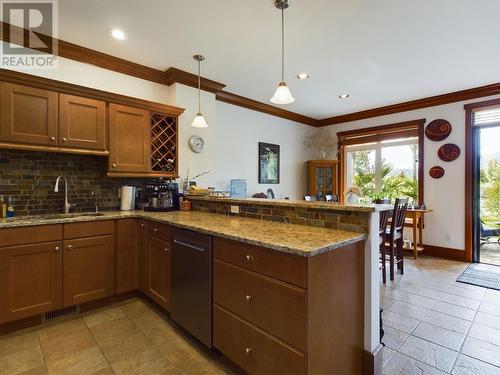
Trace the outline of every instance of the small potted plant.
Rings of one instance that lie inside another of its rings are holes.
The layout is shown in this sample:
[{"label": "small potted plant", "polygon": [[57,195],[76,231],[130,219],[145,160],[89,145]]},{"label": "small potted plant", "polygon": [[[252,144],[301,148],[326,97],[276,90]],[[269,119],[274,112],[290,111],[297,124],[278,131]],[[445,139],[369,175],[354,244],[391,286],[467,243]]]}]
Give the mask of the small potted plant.
[{"label": "small potted plant", "polygon": [[359,200],[363,195],[363,194],[360,188],[356,186],[352,186],[345,191],[346,199],[346,200],[348,204],[359,204]]},{"label": "small potted plant", "polygon": [[374,193],[372,197],[372,202],[375,204],[391,204],[391,199],[386,197],[383,193]]}]

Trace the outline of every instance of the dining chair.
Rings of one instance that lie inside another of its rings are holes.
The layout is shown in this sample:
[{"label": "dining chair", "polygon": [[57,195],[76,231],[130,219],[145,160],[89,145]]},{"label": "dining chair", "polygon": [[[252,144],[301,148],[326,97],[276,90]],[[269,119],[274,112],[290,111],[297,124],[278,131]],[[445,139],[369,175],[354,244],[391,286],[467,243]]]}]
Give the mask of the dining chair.
[{"label": "dining chair", "polygon": [[403,233],[405,221],[405,217],[408,205],[408,198],[396,198],[392,214],[390,229],[386,232],[385,239],[385,243],[388,244],[388,248],[384,250],[389,252],[390,270],[390,281],[394,280],[394,266],[396,262],[398,270],[403,274],[404,273],[403,240]]},{"label": "dining chair", "polygon": [[317,197],[316,196],[306,195],[304,197],[305,202],[306,201],[310,201],[308,202],[317,201]]},{"label": "dining chair", "polygon": [[385,211],[379,211],[379,247],[380,251],[379,266],[382,272],[383,283],[386,284],[386,252],[385,237],[389,219],[393,213],[389,210]]}]

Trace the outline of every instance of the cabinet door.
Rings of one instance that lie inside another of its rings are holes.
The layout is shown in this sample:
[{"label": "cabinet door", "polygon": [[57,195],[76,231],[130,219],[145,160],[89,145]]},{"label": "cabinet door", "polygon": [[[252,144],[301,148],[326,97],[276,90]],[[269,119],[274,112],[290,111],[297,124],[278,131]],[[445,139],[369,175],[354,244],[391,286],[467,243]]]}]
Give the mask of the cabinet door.
[{"label": "cabinet door", "polygon": [[84,238],[64,241],[63,272],[63,302],[64,306],[69,306],[79,304],[113,295],[113,260],[114,256],[112,235]]},{"label": "cabinet door", "polygon": [[137,239],[137,248],[138,256],[137,260],[138,276],[138,288],[145,293],[146,287],[145,288],[146,283],[146,227],[147,223],[143,220],[138,220]]},{"label": "cabinet door", "polygon": [[138,231],[137,220],[133,219],[125,219],[123,220],[118,220],[117,235],[117,268],[117,293],[122,293],[138,289]]},{"label": "cabinet door", "polygon": [[62,242],[48,242],[44,243],[0,248],[0,322],[6,322],[31,316],[62,308]]},{"label": "cabinet door", "polygon": [[3,82],[1,84],[1,112],[0,139],[5,142],[20,143],[38,145],[57,146],[58,116],[58,94],[55,92]]},{"label": "cabinet door", "polygon": [[146,245],[146,293],[156,302],[168,310],[170,302],[170,243],[151,236],[147,236]]},{"label": "cabinet door", "polygon": [[110,103],[109,108],[110,148],[109,167],[109,172],[150,172],[151,140],[149,122],[149,112],[145,110]]},{"label": "cabinet door", "polygon": [[97,100],[64,94],[59,94],[59,146],[89,149],[103,151],[107,150],[107,144],[106,109],[105,102]]}]

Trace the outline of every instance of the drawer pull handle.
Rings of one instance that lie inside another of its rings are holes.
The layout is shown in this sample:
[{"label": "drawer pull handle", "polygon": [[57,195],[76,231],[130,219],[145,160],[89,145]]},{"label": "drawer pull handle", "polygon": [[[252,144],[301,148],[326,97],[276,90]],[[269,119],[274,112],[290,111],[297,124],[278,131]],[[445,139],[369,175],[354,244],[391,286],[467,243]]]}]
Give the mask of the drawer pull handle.
[{"label": "drawer pull handle", "polygon": [[178,245],[186,247],[200,252],[204,252],[207,250],[208,250],[190,243],[182,241],[183,240],[174,239],[174,243]]},{"label": "drawer pull handle", "polygon": [[141,223],[140,226],[143,227],[144,227],[144,223]]},{"label": "drawer pull handle", "polygon": [[160,230],[157,228],[152,229],[155,231],[153,232],[157,232]]},{"label": "drawer pull handle", "polygon": [[59,246],[56,246],[54,250],[56,252],[58,252],[60,250]]},{"label": "drawer pull handle", "polygon": [[166,253],[168,252],[168,248],[166,246],[164,249],[165,254]]},{"label": "drawer pull handle", "polygon": [[246,300],[249,302],[252,300],[252,296],[250,295],[245,295]]},{"label": "drawer pull handle", "polygon": [[117,167],[117,165],[118,164],[114,163],[112,165],[113,168]]},{"label": "drawer pull handle", "polygon": [[66,142],[67,140],[67,138],[63,137],[62,140],[62,142]]},{"label": "drawer pull handle", "polygon": [[245,259],[246,259],[247,262],[253,262],[253,257],[250,255],[246,255]]},{"label": "drawer pull handle", "polygon": [[245,350],[245,354],[250,355],[252,351],[252,348],[246,348]]},{"label": "drawer pull handle", "polygon": [[53,136],[51,137],[50,138],[51,141],[55,141],[57,139]]},{"label": "drawer pull handle", "polygon": [[73,246],[71,245],[67,245],[67,250],[72,250],[73,248]]}]

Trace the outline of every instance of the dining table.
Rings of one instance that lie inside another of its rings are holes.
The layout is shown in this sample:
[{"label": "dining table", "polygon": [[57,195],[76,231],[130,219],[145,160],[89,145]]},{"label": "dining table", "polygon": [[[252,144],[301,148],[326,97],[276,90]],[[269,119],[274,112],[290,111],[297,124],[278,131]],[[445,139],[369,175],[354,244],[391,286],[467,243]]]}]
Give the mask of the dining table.
[{"label": "dining table", "polygon": [[413,242],[411,248],[407,249],[413,251],[414,258],[417,259],[417,253],[424,250],[423,242],[423,238],[424,220],[425,214],[432,212],[434,210],[427,208],[423,209],[417,208],[419,209],[407,209],[405,217],[405,226],[408,226],[412,228]]}]

